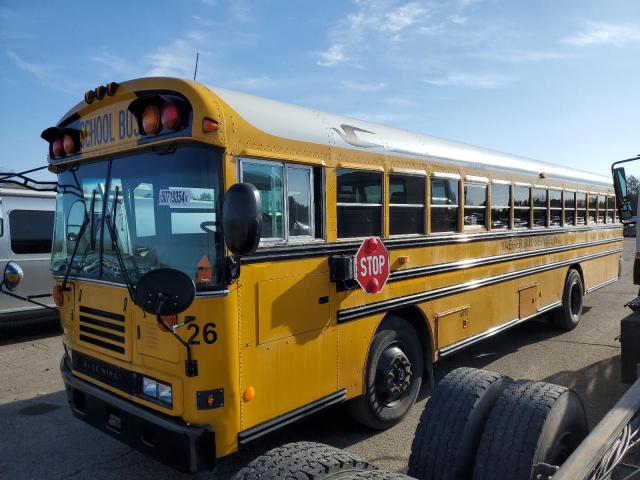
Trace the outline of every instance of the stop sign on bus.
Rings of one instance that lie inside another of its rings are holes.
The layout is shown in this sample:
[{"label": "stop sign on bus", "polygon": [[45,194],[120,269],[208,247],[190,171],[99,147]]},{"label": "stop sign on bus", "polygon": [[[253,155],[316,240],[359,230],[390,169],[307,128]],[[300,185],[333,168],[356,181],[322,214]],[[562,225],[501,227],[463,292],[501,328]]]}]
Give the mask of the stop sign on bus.
[{"label": "stop sign on bus", "polygon": [[389,262],[389,252],[378,237],[372,237],[363,241],[356,254],[356,279],[358,283],[367,293],[372,294],[377,293],[382,290],[388,279],[390,271]]}]

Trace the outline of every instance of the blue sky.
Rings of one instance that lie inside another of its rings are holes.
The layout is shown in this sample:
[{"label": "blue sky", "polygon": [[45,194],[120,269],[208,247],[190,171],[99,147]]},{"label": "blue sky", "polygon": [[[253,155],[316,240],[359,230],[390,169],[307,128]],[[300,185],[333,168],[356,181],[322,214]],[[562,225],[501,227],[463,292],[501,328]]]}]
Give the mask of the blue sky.
[{"label": "blue sky", "polygon": [[45,164],[46,146],[38,134],[53,124],[91,88],[108,82],[152,75],[192,77],[196,52],[201,53],[197,80],[215,86],[221,86],[328,111],[606,174],[612,161],[640,153],[640,5],[637,1],[541,0],[459,0],[445,1],[349,0],[299,1],[201,0],[138,2],[0,1],[0,142],[3,146],[0,167],[19,170]]}]

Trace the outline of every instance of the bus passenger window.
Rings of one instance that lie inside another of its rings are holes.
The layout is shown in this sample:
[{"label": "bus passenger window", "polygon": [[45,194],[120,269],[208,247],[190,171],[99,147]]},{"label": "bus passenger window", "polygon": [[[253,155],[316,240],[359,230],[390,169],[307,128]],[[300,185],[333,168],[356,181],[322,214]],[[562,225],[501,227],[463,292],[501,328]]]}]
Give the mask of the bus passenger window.
[{"label": "bus passenger window", "polygon": [[548,190],[540,188],[533,188],[533,206],[534,210],[533,215],[534,227],[546,227],[548,223],[547,218],[547,210]]},{"label": "bus passenger window", "polygon": [[576,224],[579,225],[586,225],[586,193],[582,192],[577,192],[577,199],[576,203],[577,207]]},{"label": "bus passenger window", "polygon": [[549,190],[550,204],[550,226],[562,226],[562,190],[554,189]]},{"label": "bus passenger window", "polygon": [[613,196],[608,196],[607,199],[607,223],[612,223],[614,222],[615,212],[615,197]]},{"label": "bus passenger window", "polygon": [[459,180],[448,179],[444,178],[431,178],[431,210],[430,214],[431,222],[431,233],[458,231],[459,218],[458,215],[459,209],[459,203],[458,199],[459,193]]},{"label": "bus passenger window", "polygon": [[605,223],[606,215],[606,197],[603,195],[598,195],[598,208],[597,219],[598,223]]},{"label": "bus passenger window", "polygon": [[389,223],[390,235],[413,234],[425,234],[425,177],[417,175],[409,175],[391,174],[389,177]]},{"label": "bus passenger window", "polygon": [[464,183],[464,223],[465,227],[476,228],[486,228],[487,191],[487,184]]},{"label": "bus passenger window", "polygon": [[310,167],[300,166],[286,165],[287,177],[287,185],[289,237],[314,237],[312,208],[313,202],[311,187],[312,181],[312,171]]},{"label": "bus passenger window", "polygon": [[501,229],[510,228],[511,194],[511,185],[500,183],[493,183],[491,187],[491,229]]},{"label": "bus passenger window", "polygon": [[530,187],[522,186],[515,186],[514,203],[514,228],[530,228],[530,212],[531,208],[530,199]]},{"label": "bus passenger window", "polygon": [[367,171],[347,169],[337,169],[337,233],[339,238],[345,238],[375,236],[382,236],[382,173]]},{"label": "bus passenger window", "polygon": [[576,215],[575,216],[576,208],[576,191],[564,191],[564,216],[565,220],[564,225],[575,225]]},{"label": "bus passenger window", "polygon": [[260,194],[260,200],[262,211],[262,230],[261,239],[266,240],[271,240],[284,239],[284,188],[283,184],[284,172],[284,168],[282,164],[267,162],[255,162],[243,160],[241,164],[241,169],[242,181],[253,184],[258,190]]},{"label": "bus passenger window", "polygon": [[588,201],[589,208],[588,206],[588,222],[591,223],[595,223],[596,221],[597,198],[597,195],[593,193],[589,193],[588,196],[589,200]]}]

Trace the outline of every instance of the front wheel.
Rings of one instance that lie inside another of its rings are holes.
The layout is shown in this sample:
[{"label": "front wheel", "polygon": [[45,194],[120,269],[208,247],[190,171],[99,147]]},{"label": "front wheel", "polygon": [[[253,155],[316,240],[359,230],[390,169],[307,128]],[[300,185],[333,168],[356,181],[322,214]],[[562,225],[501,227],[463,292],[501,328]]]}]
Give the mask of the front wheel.
[{"label": "front wheel", "polygon": [[581,318],[583,306],[583,285],[581,277],[578,271],[571,269],[567,275],[563,292],[562,302],[562,306],[554,311],[553,316],[553,323],[557,328],[568,331],[576,328]]},{"label": "front wheel", "polygon": [[415,402],[420,390],[424,365],[424,357],[418,334],[410,324],[400,317],[388,316],[382,323],[374,336],[367,361],[365,373],[365,393],[348,404],[349,413],[358,422],[375,429],[384,430],[398,423],[408,412]]}]

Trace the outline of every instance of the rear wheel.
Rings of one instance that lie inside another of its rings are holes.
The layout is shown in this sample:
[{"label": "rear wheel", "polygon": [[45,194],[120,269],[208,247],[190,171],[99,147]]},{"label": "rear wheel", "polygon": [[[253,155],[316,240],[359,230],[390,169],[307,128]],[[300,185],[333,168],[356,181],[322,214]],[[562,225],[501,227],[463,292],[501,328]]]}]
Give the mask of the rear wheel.
[{"label": "rear wheel", "polygon": [[491,411],[484,430],[477,453],[473,480],[529,480],[534,466],[540,463],[559,466],[567,459],[588,433],[588,427],[584,406],[576,393],[565,387],[542,382],[517,382],[506,387],[498,398]]},{"label": "rear wheel", "polygon": [[562,302],[562,306],[554,311],[553,318],[553,322],[556,327],[563,330],[572,330],[576,328],[581,318],[583,305],[583,285],[581,277],[578,271],[571,269],[567,275],[563,292]]},{"label": "rear wheel", "polygon": [[243,468],[234,476],[232,480],[280,480],[295,479],[318,480],[330,480],[360,478],[369,478],[364,475],[375,467],[359,457],[348,452],[323,444],[311,442],[295,442],[273,449],[253,460],[248,466]]},{"label": "rear wheel", "polygon": [[374,336],[368,357],[365,373],[365,393],[351,402],[347,407],[351,416],[359,422],[371,428],[384,430],[398,423],[407,413],[415,402],[419,392],[424,368],[424,355],[417,332],[408,322],[399,317],[387,316]]}]

